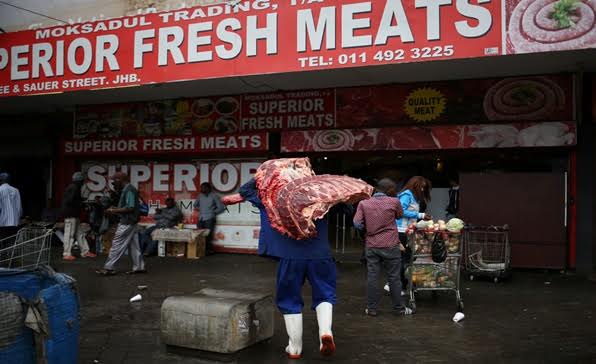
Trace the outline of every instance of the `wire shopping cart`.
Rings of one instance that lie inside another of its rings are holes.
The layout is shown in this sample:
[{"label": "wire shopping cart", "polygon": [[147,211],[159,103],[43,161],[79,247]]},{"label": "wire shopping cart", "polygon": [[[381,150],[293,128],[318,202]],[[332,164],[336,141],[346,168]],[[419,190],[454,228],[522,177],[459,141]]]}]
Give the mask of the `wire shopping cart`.
[{"label": "wire shopping cart", "polygon": [[486,276],[492,278],[495,283],[511,275],[511,256],[509,238],[509,229],[506,224],[505,226],[472,226],[466,227],[465,234],[466,257],[465,262],[465,269],[469,279],[472,280],[477,276]]},{"label": "wire shopping cart", "polygon": [[[434,294],[438,291],[455,291],[457,308],[459,312],[463,312],[464,306],[460,293],[460,266],[462,247],[462,234],[448,231],[432,231],[416,230],[408,235],[408,244],[412,250],[412,259],[406,270],[406,277],[410,283],[409,286],[410,307],[415,310],[416,308],[416,293],[420,291],[433,291]],[[431,252],[432,244],[435,238],[444,240],[447,251],[447,257],[445,261],[441,263],[437,263],[433,262]]]},{"label": "wire shopping cart", "polygon": [[49,229],[44,227],[26,227],[19,230],[16,235],[0,240],[0,268],[32,270],[42,266],[49,266],[50,262],[50,252],[53,229]]}]

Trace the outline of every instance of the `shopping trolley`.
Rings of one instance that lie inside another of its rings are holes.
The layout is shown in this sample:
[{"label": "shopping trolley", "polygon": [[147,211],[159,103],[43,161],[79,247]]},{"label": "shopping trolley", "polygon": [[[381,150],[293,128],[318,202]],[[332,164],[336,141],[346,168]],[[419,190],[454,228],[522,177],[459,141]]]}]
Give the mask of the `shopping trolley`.
[{"label": "shopping trolley", "polygon": [[[432,291],[434,295],[439,291],[454,291],[456,298],[456,303],[458,312],[463,312],[464,306],[460,293],[460,266],[462,247],[462,235],[460,232],[416,230],[408,234],[408,244],[412,251],[412,259],[406,269],[406,274],[409,284],[410,307],[416,311],[416,293],[420,291]],[[435,263],[432,259],[431,250],[434,239],[441,239],[445,244],[448,253],[445,261],[441,263]]]},{"label": "shopping trolley", "polygon": [[477,276],[486,276],[492,278],[495,283],[511,275],[511,256],[509,240],[509,229],[506,224],[505,226],[467,226],[465,232],[465,242],[466,250],[465,269],[468,277],[471,281]]},{"label": "shopping trolley", "polygon": [[49,229],[44,227],[26,227],[21,229],[14,235],[0,240],[0,268],[32,270],[42,266],[49,266],[50,262],[50,252],[53,229]]}]

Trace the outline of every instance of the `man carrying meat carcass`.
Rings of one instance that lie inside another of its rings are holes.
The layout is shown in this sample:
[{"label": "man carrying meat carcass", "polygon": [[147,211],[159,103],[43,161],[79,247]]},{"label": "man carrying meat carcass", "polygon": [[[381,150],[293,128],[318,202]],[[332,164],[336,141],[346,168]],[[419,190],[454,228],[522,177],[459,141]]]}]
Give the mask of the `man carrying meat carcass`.
[{"label": "man carrying meat carcass", "polygon": [[[336,349],[332,331],[333,306],[336,302],[336,270],[328,239],[328,228],[326,220],[321,219],[331,206],[338,202],[352,202],[353,197],[360,199],[370,197],[373,188],[361,181],[343,176],[314,176],[307,158],[274,160],[265,162],[257,172],[256,177],[240,188],[240,195],[223,197],[224,204],[230,204],[246,201],[259,208],[261,221],[258,254],[278,260],[276,288],[276,305],[283,315],[289,340],[286,350],[289,359],[299,359],[302,355],[302,311],[304,304],[301,294],[302,286],[307,278],[312,288],[312,308],[316,313],[319,329],[320,351],[323,356],[333,355]],[[296,213],[290,220],[287,215],[289,209]],[[295,226],[290,226],[289,220],[299,223]],[[346,187],[342,190],[332,188],[337,186]],[[295,203],[294,198],[299,199],[303,204]],[[317,190],[315,194],[308,194],[313,190]]]}]

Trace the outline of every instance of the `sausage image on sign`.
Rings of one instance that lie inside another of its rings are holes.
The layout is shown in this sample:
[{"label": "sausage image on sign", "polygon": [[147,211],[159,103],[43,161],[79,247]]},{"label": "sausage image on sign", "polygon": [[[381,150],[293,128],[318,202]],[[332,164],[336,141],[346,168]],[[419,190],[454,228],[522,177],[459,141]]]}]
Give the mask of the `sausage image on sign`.
[{"label": "sausage image on sign", "polygon": [[596,2],[592,0],[523,0],[519,1],[509,0],[508,5],[512,10],[509,19],[508,31],[509,53],[530,53],[582,49],[596,47]]}]

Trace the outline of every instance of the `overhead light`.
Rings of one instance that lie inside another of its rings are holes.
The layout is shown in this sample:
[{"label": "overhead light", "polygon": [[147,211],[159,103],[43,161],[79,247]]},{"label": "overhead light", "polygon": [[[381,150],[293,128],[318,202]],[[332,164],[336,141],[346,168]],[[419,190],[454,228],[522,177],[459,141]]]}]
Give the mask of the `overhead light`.
[{"label": "overhead light", "polygon": [[328,160],[328,156],[327,158],[326,156],[322,159],[327,160]]}]

